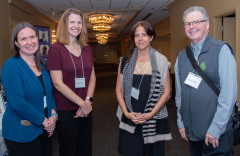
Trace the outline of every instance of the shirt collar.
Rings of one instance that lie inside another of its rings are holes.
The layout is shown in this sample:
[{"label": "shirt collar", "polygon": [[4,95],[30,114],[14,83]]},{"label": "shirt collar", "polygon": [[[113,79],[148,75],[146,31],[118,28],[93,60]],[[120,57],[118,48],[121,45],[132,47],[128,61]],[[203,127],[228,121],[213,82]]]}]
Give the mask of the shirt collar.
[{"label": "shirt collar", "polygon": [[195,45],[191,42],[191,47],[194,49],[202,50],[201,49],[205,41],[208,36],[209,35],[207,35],[204,40]]}]

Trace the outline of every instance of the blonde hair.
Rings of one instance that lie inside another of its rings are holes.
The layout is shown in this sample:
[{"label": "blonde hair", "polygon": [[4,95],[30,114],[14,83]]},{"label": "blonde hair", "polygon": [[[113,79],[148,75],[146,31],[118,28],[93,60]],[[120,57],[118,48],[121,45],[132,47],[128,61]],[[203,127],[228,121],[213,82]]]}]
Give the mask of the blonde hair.
[{"label": "blonde hair", "polygon": [[71,9],[67,9],[62,15],[57,28],[56,38],[57,42],[58,42],[65,45],[69,44],[68,24],[68,18],[70,14],[73,14],[80,15],[80,16],[82,20],[82,28],[81,32],[77,37],[77,39],[81,47],[85,47],[87,46],[88,38],[87,32],[86,23],[84,19],[83,15],[79,10],[74,8],[69,8]]}]

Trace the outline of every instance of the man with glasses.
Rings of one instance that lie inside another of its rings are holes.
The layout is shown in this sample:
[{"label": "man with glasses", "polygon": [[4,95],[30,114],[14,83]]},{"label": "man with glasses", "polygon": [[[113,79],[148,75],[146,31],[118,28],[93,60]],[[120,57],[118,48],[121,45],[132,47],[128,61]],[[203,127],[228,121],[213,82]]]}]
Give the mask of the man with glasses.
[{"label": "man with glasses", "polygon": [[219,97],[214,92],[201,77],[197,71],[192,66],[187,56],[185,48],[178,55],[175,67],[175,71],[177,86],[176,96],[175,98],[176,102],[178,119],[177,121],[181,137],[185,140],[189,142],[190,152],[192,156],[219,155],[229,156],[232,155],[233,135],[231,114],[232,114],[233,107],[237,97],[237,82],[236,63],[233,55],[230,49],[226,43],[212,38],[209,34],[209,15],[203,7],[196,6],[188,8],[184,13],[183,18],[186,36],[191,40],[191,44],[190,48],[193,55],[201,69],[220,91]]}]

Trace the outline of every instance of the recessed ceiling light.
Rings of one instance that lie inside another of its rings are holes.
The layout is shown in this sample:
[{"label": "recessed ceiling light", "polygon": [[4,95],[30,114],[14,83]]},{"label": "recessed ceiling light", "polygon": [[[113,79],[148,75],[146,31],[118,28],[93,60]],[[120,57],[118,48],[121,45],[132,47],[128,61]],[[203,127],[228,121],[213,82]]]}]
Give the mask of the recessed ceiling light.
[{"label": "recessed ceiling light", "polygon": [[54,16],[55,14],[56,16],[56,12],[53,11],[51,14]]},{"label": "recessed ceiling light", "polygon": [[134,8],[139,8],[141,6],[139,5],[134,5]]}]

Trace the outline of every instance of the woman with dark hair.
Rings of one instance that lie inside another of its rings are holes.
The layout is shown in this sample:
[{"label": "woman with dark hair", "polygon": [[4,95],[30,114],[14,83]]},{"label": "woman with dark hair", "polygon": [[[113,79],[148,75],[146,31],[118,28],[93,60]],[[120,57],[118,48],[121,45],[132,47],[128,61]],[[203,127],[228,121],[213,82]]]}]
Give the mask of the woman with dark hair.
[{"label": "woman with dark hair", "polygon": [[52,136],[55,128],[55,124],[57,119],[56,108],[52,90],[52,86],[49,73],[45,68],[45,64],[40,57],[38,38],[35,28],[30,24],[26,22],[19,23],[13,31],[11,45],[12,57],[5,62],[2,68],[1,79],[7,100],[7,104],[5,113],[3,117],[2,126],[2,135],[4,139],[10,155],[15,156],[52,156],[52,141],[50,137]]},{"label": "woman with dark hair", "polygon": [[54,91],[54,95],[59,116],[59,119],[57,123],[57,130],[60,147],[60,156],[80,156],[78,155],[88,156],[92,155],[92,106],[94,90],[96,81],[91,47],[87,43],[87,35],[86,24],[82,14],[79,10],[72,8],[64,12],[59,22],[56,35],[57,37],[57,42],[50,47],[47,58],[48,62],[47,67],[50,71],[51,78],[55,87]]},{"label": "woman with dark hair", "polygon": [[117,115],[120,122],[119,144],[118,149],[119,153],[125,156],[160,156],[164,155],[164,141],[172,139],[169,126],[167,109],[165,105],[170,96],[170,82],[167,58],[159,52],[151,47],[151,43],[155,37],[155,31],[149,23],[144,21],[138,21],[132,28],[131,33],[131,37],[134,42],[134,48],[123,57],[119,66],[116,88],[116,93],[119,104]]}]

